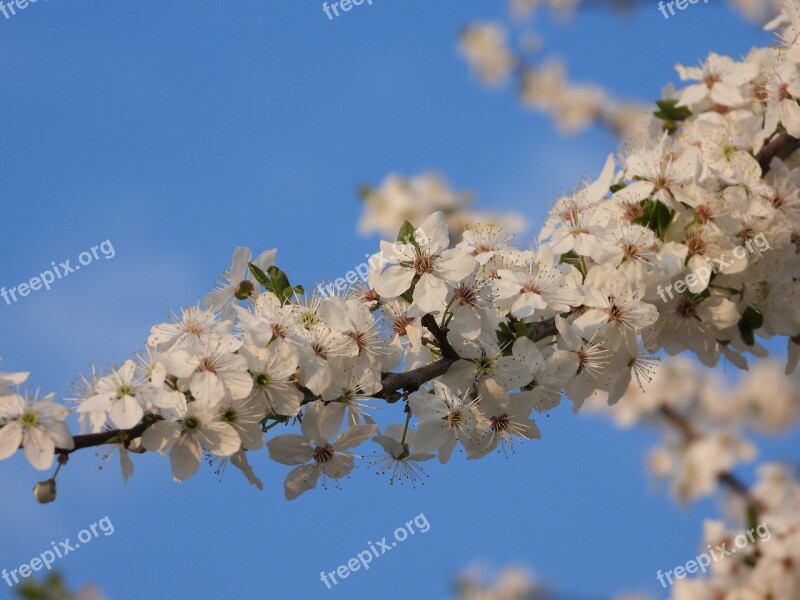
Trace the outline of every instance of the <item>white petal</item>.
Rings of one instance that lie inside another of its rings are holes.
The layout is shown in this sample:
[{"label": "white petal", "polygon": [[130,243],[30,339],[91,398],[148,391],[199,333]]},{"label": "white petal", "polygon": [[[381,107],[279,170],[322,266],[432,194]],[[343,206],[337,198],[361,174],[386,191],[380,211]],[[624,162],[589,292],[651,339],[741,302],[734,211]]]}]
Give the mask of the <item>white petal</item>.
[{"label": "white petal", "polygon": [[0,460],[5,460],[14,454],[19,448],[22,441],[22,426],[16,421],[12,421],[0,429]]},{"label": "white petal", "polygon": [[401,266],[391,266],[378,276],[374,284],[373,289],[381,296],[387,298],[393,298],[401,295],[409,289],[415,273],[413,269]]},{"label": "white petal", "polygon": [[109,413],[110,419],[115,426],[121,429],[129,429],[137,425],[142,418],[144,413],[141,405],[136,398],[129,396],[126,396],[113,402],[113,405]]},{"label": "white petal", "polygon": [[307,439],[304,436],[295,434],[286,434],[274,438],[267,443],[270,458],[273,460],[282,464],[293,465],[304,464],[313,458],[313,453]]},{"label": "white petal", "polygon": [[298,466],[288,474],[284,483],[285,495],[286,499],[291,500],[295,499],[303,493],[316,487],[317,482],[319,475],[319,469],[317,465]]},{"label": "white petal", "polygon": [[350,449],[359,445],[374,435],[378,430],[377,425],[356,425],[351,427],[342,434],[334,444],[335,450],[338,451]]},{"label": "white petal", "polygon": [[49,469],[53,464],[55,456],[55,441],[47,435],[46,431],[37,427],[28,430],[24,435],[23,444],[25,456],[34,468],[41,471]]},{"label": "white petal", "polygon": [[184,435],[175,443],[170,454],[170,458],[173,476],[178,481],[182,481],[191,477],[197,473],[201,464],[202,450],[200,445],[196,439],[188,435]]}]

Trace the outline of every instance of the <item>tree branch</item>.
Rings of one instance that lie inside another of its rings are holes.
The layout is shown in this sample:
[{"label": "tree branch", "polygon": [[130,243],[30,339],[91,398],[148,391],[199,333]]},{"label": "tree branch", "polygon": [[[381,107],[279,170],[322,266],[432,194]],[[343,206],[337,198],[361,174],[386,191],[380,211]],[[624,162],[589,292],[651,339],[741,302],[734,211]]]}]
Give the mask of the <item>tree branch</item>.
[{"label": "tree branch", "polygon": [[761,150],[756,156],[764,175],[768,173],[771,167],[771,162],[773,158],[778,158],[785,159],[800,147],[800,140],[793,137],[786,132],[782,132],[776,136],[769,142],[763,146]]},{"label": "tree branch", "polygon": [[[417,390],[424,384],[445,374],[454,363],[460,358],[447,339],[446,333],[439,327],[432,315],[426,315],[422,320],[423,325],[429,330],[439,344],[443,354],[443,358],[422,367],[402,373],[382,373],[382,389],[372,396],[379,399],[389,400],[400,391],[408,392]],[[110,430],[94,434],[78,435],[73,437],[75,447],[70,450],[56,448],[56,454],[69,454],[78,450],[99,446],[120,440],[126,445],[138,438],[155,422],[162,419],[157,417],[154,421],[143,422],[128,430]],[[534,342],[557,334],[554,317],[528,326]],[[302,405],[320,399],[306,389],[301,387],[305,395]]]}]

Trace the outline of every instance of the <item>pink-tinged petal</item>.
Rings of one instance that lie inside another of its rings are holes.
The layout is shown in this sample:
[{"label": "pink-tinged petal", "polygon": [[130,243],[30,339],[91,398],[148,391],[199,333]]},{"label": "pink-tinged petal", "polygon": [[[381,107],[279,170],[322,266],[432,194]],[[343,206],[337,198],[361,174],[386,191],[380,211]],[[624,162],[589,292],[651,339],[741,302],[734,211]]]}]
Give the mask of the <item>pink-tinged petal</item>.
[{"label": "pink-tinged petal", "polygon": [[315,488],[319,477],[319,469],[317,465],[306,465],[297,467],[288,474],[284,483],[285,494],[286,500],[293,500],[305,492]]},{"label": "pink-tinged petal", "polygon": [[413,269],[401,266],[391,266],[378,276],[373,286],[374,290],[381,296],[385,298],[391,298],[400,296],[410,288],[415,274]]},{"label": "pink-tinged petal", "polygon": [[46,431],[37,427],[28,430],[24,435],[23,444],[25,455],[31,465],[36,469],[42,471],[51,468],[55,457],[55,443],[53,439],[48,436]]},{"label": "pink-tinged petal", "polygon": [[21,424],[16,421],[13,421],[0,428],[0,460],[5,460],[14,454],[19,448],[23,437]]},{"label": "pink-tinged petal", "polygon": [[303,464],[309,461],[313,458],[313,451],[307,439],[303,436],[295,434],[286,434],[274,438],[267,443],[269,454],[271,459],[282,464],[293,465]]},{"label": "pink-tinged petal", "polygon": [[174,479],[178,481],[182,481],[191,477],[197,473],[201,464],[202,452],[202,448],[196,439],[188,435],[184,435],[176,442],[171,451],[170,456],[170,460]]}]

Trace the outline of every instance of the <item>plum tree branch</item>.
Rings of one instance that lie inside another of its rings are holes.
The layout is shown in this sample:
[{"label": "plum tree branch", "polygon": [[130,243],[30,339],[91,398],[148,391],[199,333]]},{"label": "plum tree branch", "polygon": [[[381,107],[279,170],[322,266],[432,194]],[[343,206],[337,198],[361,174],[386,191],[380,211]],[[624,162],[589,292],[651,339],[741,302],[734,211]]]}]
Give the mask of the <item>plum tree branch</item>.
[{"label": "plum tree branch", "polygon": [[769,142],[763,146],[761,150],[756,157],[762,169],[763,174],[767,174],[771,167],[771,162],[773,158],[779,158],[784,159],[790,156],[796,150],[800,147],[800,140],[793,137],[786,132],[782,132],[776,136]]},{"label": "plum tree branch", "polygon": [[[387,400],[392,399],[400,390],[407,392],[418,390],[424,384],[445,374],[454,363],[460,358],[447,339],[446,333],[439,327],[432,315],[426,315],[421,321],[428,328],[440,346],[443,357],[432,363],[403,373],[382,373],[382,389],[374,394],[375,398]],[[155,420],[145,421],[128,430],[114,429],[98,433],[73,436],[74,448],[70,450],[56,448],[56,454],[69,454],[78,450],[99,446],[110,443],[121,443],[128,444],[138,438],[155,422],[161,419],[157,418]],[[533,340],[538,341],[556,334],[555,318],[546,320],[529,325]],[[302,405],[319,399],[304,388],[300,389],[306,393]]]},{"label": "plum tree branch", "polygon": [[[431,314],[422,317],[422,323],[434,338],[442,354],[442,358],[430,364],[402,373],[382,373],[381,390],[374,394],[375,399],[396,400],[399,391],[410,392],[419,389],[422,385],[447,373],[449,369],[460,357],[448,340],[446,331],[442,330]],[[73,436],[74,448],[69,450],[57,448],[56,454],[69,454],[78,450],[99,446],[110,443],[122,443],[126,445],[141,436],[159,418],[147,420],[128,430],[110,430],[97,433]],[[770,170],[772,158],[786,158],[800,147],[800,141],[783,131],[776,136],[762,148],[756,157],[765,175]],[[531,340],[538,341],[556,335],[557,331],[554,317],[528,325]],[[745,497],[752,506],[755,501],[749,493],[746,487],[731,474],[726,473],[720,476],[720,481],[728,487]],[[689,424],[668,407],[663,407],[662,413],[670,422],[681,430],[689,440],[694,434]],[[303,405],[320,399],[304,388],[300,388],[304,393]]]},{"label": "plum tree branch", "polygon": [[[738,495],[747,503],[748,507],[760,511],[762,507],[761,502],[753,496],[748,487],[731,472],[723,472],[718,477],[719,482],[733,492]],[[699,433],[695,430],[687,420],[671,407],[665,404],[660,407],[659,412],[664,419],[678,430],[683,436],[687,442],[695,441],[701,437]]]}]

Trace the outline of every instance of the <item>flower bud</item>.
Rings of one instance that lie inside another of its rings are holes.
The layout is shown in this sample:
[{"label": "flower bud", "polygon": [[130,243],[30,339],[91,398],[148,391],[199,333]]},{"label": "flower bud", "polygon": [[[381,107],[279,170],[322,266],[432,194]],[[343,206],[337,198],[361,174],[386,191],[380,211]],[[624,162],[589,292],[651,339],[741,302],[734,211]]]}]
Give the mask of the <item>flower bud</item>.
[{"label": "flower bud", "polygon": [[37,502],[44,504],[52,502],[56,499],[56,484],[55,479],[51,479],[37,483],[33,489],[34,496]]}]

